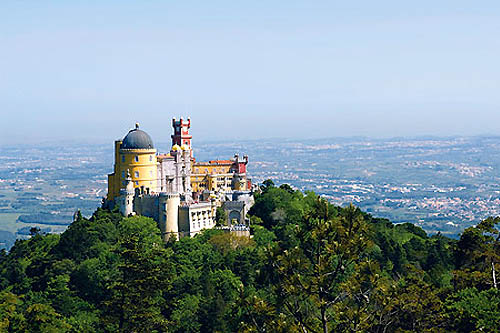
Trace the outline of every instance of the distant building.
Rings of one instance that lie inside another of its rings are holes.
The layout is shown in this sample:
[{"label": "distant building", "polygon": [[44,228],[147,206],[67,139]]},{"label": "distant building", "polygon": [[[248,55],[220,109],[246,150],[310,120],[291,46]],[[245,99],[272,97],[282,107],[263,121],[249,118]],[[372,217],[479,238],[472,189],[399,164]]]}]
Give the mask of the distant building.
[{"label": "distant building", "polygon": [[108,193],[106,202],[109,207],[118,206],[123,216],[136,215],[149,216],[158,222],[162,235],[165,240],[172,236],[179,237],[194,235],[204,229],[215,228],[216,207],[222,207],[226,212],[227,218],[225,229],[236,230],[240,233],[248,230],[246,215],[253,202],[252,182],[247,178],[246,167],[248,163],[248,157],[235,155],[233,159],[198,162],[194,159],[189,130],[191,126],[191,119],[177,121],[174,117],[172,124],[174,131],[171,150],[165,154],[158,154],[149,135],[140,129],[138,124],[121,140],[115,141],[114,172],[108,175]]}]

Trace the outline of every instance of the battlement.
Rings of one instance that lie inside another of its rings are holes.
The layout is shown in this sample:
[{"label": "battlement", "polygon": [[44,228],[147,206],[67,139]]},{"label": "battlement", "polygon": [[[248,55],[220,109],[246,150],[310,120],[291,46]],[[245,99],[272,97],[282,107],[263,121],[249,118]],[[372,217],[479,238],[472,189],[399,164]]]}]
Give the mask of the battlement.
[{"label": "battlement", "polygon": [[174,130],[174,134],[171,135],[172,141],[172,147],[175,145],[181,146],[185,145],[191,149],[191,141],[192,137],[189,132],[191,125],[191,119],[184,120],[181,116],[180,121],[175,118],[172,119],[172,126]]},{"label": "battlement", "polygon": [[178,121],[174,116],[172,120],[172,125],[174,128],[174,129],[178,127],[186,127],[189,129],[191,124],[191,120],[189,116],[187,119],[188,120],[184,120],[182,116]]}]

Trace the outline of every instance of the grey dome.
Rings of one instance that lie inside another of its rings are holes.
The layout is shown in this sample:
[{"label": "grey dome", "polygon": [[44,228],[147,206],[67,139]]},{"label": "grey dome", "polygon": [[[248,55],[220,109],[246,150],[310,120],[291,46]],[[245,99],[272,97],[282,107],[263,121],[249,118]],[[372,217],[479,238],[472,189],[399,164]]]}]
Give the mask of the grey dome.
[{"label": "grey dome", "polygon": [[149,135],[145,132],[139,129],[138,123],[136,124],[136,128],[129,131],[123,140],[121,147],[123,149],[154,149],[153,141]]}]

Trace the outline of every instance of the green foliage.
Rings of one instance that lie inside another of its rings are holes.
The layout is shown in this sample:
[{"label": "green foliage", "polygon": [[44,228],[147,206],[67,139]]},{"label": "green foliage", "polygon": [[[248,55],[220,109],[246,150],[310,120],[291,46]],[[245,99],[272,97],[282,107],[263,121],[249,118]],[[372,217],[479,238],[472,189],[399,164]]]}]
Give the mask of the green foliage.
[{"label": "green foliage", "polygon": [[18,296],[8,291],[5,291],[0,294],[0,332],[7,332],[20,331],[25,319],[23,315],[20,310],[21,301]]},{"label": "green foliage", "polygon": [[454,272],[454,277],[453,281],[456,287],[460,289],[469,288],[476,288],[480,290],[485,290],[489,289],[493,286],[492,267],[500,267],[500,233],[497,227],[500,223],[500,217],[495,218],[489,218],[481,222],[475,227],[467,228],[462,234],[454,250],[454,256],[456,269]]},{"label": "green foliage", "polygon": [[64,318],[53,309],[50,305],[44,304],[33,304],[28,307],[25,313],[26,325],[26,331],[29,332],[60,333],[65,332],[69,332],[72,327],[66,322]]},{"label": "green foliage", "polygon": [[392,330],[410,332],[429,332],[442,330],[444,323],[444,314],[442,301],[439,297],[437,288],[427,283],[423,279],[423,272],[418,270],[412,269],[413,273],[398,281],[397,285],[388,301],[389,314],[394,318],[393,322],[388,325]]},{"label": "green foliage", "polygon": [[343,301],[341,284],[345,282],[359,264],[364,262],[365,252],[371,245],[369,237],[370,230],[359,210],[351,206],[342,211],[339,217],[327,220],[312,218],[296,229],[296,237],[301,245],[290,249],[279,249],[274,254],[275,258],[274,262],[281,282],[276,287],[280,301],[286,314],[295,320],[295,324],[303,330],[320,331],[329,331],[335,322],[336,316],[335,306]]},{"label": "green foliage", "polygon": [[119,240],[114,252],[120,257],[116,268],[118,273],[116,277],[107,287],[110,297],[105,301],[107,321],[111,327],[115,327],[120,332],[150,331],[157,330],[161,331],[166,329],[167,321],[161,314],[163,302],[162,293],[169,290],[171,270],[168,260],[172,252],[164,248],[155,222],[149,218],[141,217],[131,217],[123,220],[119,226]]},{"label": "green foliage", "polygon": [[480,291],[474,288],[468,288],[459,291],[450,296],[446,303],[449,318],[452,322],[451,326],[459,332],[496,332],[500,326],[500,291],[496,289],[492,289]]},{"label": "green foliage", "polygon": [[257,225],[253,227],[253,239],[257,244],[259,246],[263,246],[263,247],[271,245],[276,238],[276,235],[272,232],[261,226]]},{"label": "green foliage", "polygon": [[216,212],[216,216],[215,221],[216,219],[216,224],[219,226],[227,225],[227,221],[228,217],[226,211],[221,207],[217,207]]},{"label": "green foliage", "polygon": [[[116,210],[99,209],[88,219],[76,214],[74,221],[64,233],[57,236],[34,231],[30,239],[17,241],[9,253],[0,252],[0,332],[351,332],[408,332],[469,331],[494,332],[499,326],[500,294],[493,284],[492,268],[500,269],[499,218],[489,218],[476,226],[465,230],[458,242],[438,234],[430,237],[421,229],[409,223],[394,225],[388,220],[374,218],[353,206],[335,207],[312,192],[302,193],[287,185],[275,186],[272,181],[265,181],[251,211],[252,239],[217,230],[207,230],[195,237],[163,243],[156,222],[146,217],[123,218]],[[223,210],[218,209],[218,221],[224,220]]]}]

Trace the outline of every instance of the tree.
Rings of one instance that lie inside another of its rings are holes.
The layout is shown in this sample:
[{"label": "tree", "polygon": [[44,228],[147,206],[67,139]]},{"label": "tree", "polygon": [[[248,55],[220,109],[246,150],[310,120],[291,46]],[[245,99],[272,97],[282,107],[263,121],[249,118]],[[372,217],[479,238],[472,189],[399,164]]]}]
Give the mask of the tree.
[{"label": "tree", "polygon": [[271,245],[276,238],[276,235],[271,231],[270,231],[259,225],[255,225],[251,228],[253,228],[253,239],[259,247],[260,246],[266,246]]},{"label": "tree", "polygon": [[421,332],[439,332],[443,330],[445,322],[442,300],[439,297],[438,290],[432,285],[424,281],[424,272],[413,267],[408,267],[410,274],[396,283],[388,289],[381,303],[383,305],[378,314],[380,320],[377,327],[384,331]]},{"label": "tree", "polygon": [[0,294],[0,332],[11,332],[20,331],[24,324],[25,320],[24,316],[20,308],[21,303],[22,303],[18,296],[10,292],[5,291]]},{"label": "tree", "polygon": [[33,304],[27,308],[25,315],[26,321],[26,332],[55,333],[69,332],[72,327],[65,321],[63,317],[54,310],[50,305],[42,304]]},{"label": "tree", "polygon": [[123,220],[120,226],[120,239],[115,252],[119,255],[118,274],[117,279],[108,286],[111,296],[105,303],[108,314],[108,322],[120,332],[147,332],[157,330],[166,330],[167,322],[162,314],[163,300],[162,294],[170,288],[171,270],[169,259],[172,251],[164,248],[155,222],[149,218],[141,217],[132,217]]},{"label": "tree", "polygon": [[279,277],[279,282],[276,286],[280,304],[285,314],[294,320],[298,328],[304,332],[330,332],[334,324],[335,315],[334,306],[349,296],[340,287],[342,282],[346,281],[358,264],[365,260],[364,253],[371,244],[369,238],[370,230],[359,210],[351,205],[342,211],[339,217],[327,220],[313,218],[297,228],[296,233],[301,245],[285,250],[279,249],[273,253],[275,268]]},{"label": "tree", "polygon": [[189,332],[200,332],[201,324],[199,321],[199,314],[200,308],[201,296],[187,294],[182,296],[182,297],[175,301],[172,314],[171,313],[170,319],[171,321],[169,327],[171,331],[176,332],[188,333]]},{"label": "tree", "polygon": [[447,315],[451,323],[450,331],[465,332],[496,332],[500,326],[500,291],[496,289],[492,289],[480,291],[474,288],[469,288],[457,292],[450,296],[446,301]]},{"label": "tree", "polygon": [[268,192],[266,191],[272,188],[276,186],[275,185],[274,182],[270,179],[268,179],[262,182],[261,188],[263,192]]},{"label": "tree", "polygon": [[234,275],[234,273],[227,269],[223,270],[217,269],[203,276],[202,282],[203,286],[202,302],[200,312],[201,332],[207,332],[211,331],[220,332],[234,332],[236,328],[235,324],[239,324],[238,318],[237,300],[239,295],[238,291],[242,284],[239,278]]},{"label": "tree", "polygon": [[494,218],[491,217],[479,223],[476,227],[472,227],[465,229],[456,245],[454,256],[456,268],[454,272],[454,282],[456,289],[461,289],[475,287],[480,290],[485,290],[494,287],[494,279],[492,270],[500,266],[500,232],[497,227],[500,222],[500,217]]},{"label": "tree", "polygon": [[227,219],[228,219],[226,211],[221,207],[217,207],[216,212],[216,225],[219,226],[227,225]]}]

